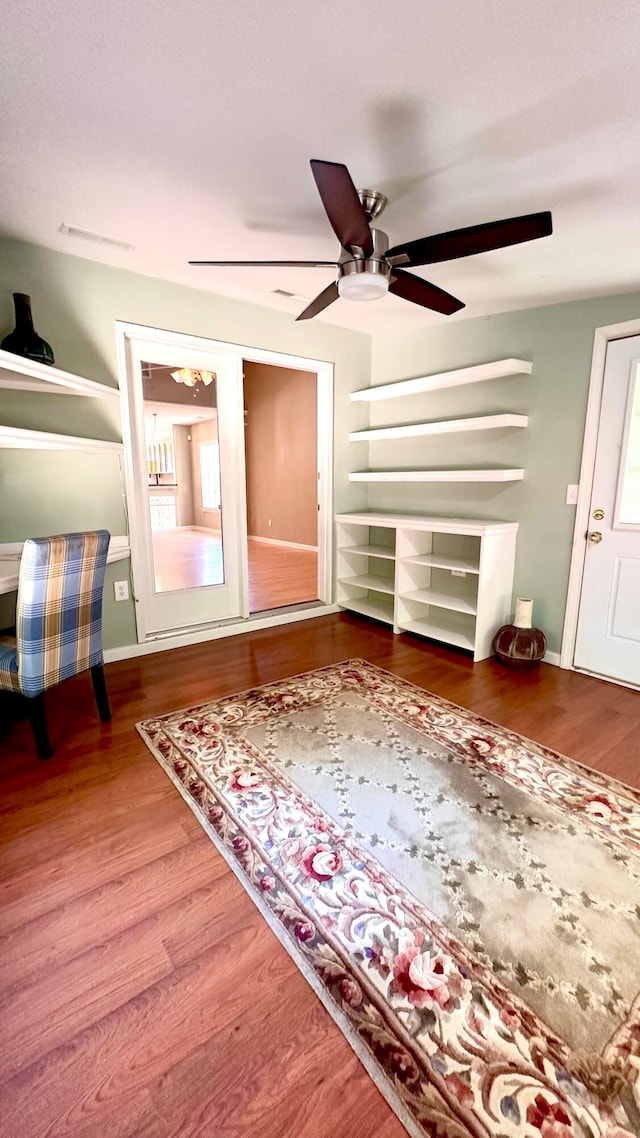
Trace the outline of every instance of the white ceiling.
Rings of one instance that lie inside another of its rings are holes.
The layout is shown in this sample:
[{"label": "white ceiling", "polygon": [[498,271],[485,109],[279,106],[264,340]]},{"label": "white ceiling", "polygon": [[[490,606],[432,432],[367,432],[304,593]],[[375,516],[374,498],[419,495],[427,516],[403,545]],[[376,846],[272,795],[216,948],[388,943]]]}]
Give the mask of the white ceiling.
[{"label": "white ceiling", "polygon": [[[338,251],[309,170],[310,157],[346,162],[356,184],[382,190],[391,202],[380,223],[394,243],[453,228],[544,209],[553,210],[555,233],[550,239],[416,271],[467,301],[461,315],[444,318],[390,296],[368,305],[338,300],[320,319],[374,333],[580,297],[634,290],[640,285],[639,5],[637,0],[351,0],[241,0],[189,0],[162,5],[153,0],[87,0],[82,4],[27,0],[3,12],[2,32],[0,168],[2,187],[1,231],[59,250],[297,313],[305,304],[277,299],[268,291],[279,287],[311,298],[332,280],[331,270],[190,269],[187,259],[333,259]],[[63,221],[136,245],[132,253],[86,242],[58,232]]]}]

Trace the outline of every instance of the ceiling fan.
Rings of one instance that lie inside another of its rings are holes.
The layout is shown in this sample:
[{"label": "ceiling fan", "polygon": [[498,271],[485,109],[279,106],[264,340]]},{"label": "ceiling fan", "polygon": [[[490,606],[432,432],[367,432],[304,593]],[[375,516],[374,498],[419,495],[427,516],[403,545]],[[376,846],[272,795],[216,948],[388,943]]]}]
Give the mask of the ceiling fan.
[{"label": "ceiling fan", "polygon": [[325,288],[296,319],[305,320],[314,317],[340,297],[362,301],[374,300],[389,292],[411,302],[448,316],[464,307],[464,302],[420,277],[405,271],[404,266],[415,267],[451,260],[548,236],[552,233],[552,217],[549,211],[540,212],[454,230],[403,243],[390,248],[387,235],[370,224],[381,215],[388,199],[376,190],[357,190],[345,164],[311,159],[311,169],[328,218],[341,246],[339,261],[189,261],[190,265],[211,266],[331,267],[337,270],[337,279]]}]

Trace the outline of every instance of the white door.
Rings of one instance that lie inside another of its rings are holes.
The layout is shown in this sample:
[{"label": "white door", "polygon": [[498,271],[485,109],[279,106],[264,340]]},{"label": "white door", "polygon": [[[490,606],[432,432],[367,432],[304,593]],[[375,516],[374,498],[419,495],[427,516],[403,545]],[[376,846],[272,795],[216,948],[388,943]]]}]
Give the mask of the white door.
[{"label": "white door", "polygon": [[628,684],[640,686],[640,335],[610,342],[607,349],[588,530],[585,537],[587,547],[582,584],[574,662],[575,667]]},{"label": "white door", "polygon": [[247,600],[246,529],[242,371],[236,353],[203,339],[120,323],[117,329],[120,381],[123,392],[123,417],[133,573],[139,642],[182,629],[201,627],[245,615]]}]

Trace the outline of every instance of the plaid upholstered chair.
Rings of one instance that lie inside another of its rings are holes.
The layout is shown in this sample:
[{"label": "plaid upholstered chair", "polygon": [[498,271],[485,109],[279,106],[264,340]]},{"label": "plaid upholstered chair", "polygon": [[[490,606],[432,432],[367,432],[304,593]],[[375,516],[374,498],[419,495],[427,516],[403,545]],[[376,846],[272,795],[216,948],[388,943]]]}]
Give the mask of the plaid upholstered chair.
[{"label": "plaid upholstered chair", "polygon": [[52,753],[45,716],[44,691],[83,670],[90,669],[100,718],[107,722],[111,716],[104,677],[101,632],[102,593],[110,534],[102,531],[67,534],[25,541],[20,564],[16,618],[16,641],[0,641],[0,688],[25,696],[39,758],[49,758]]}]

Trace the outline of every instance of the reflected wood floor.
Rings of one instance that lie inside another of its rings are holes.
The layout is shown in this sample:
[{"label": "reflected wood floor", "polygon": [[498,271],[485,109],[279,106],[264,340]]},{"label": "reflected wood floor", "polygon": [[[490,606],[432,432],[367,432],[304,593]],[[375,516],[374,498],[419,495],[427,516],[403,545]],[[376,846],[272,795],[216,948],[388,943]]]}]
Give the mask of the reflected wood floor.
[{"label": "reflected wood floor", "polygon": [[[317,599],[317,552],[270,544],[249,537],[248,544],[249,591],[250,612],[261,612],[269,609],[307,602]],[[163,592],[218,584],[223,581],[222,546],[220,533],[186,530],[156,530],[153,535],[154,568],[158,591]]]},{"label": "reflected wood floor", "polygon": [[47,694],[54,758],[46,764],[36,759],[26,722],[16,723],[0,745],[0,880],[2,887],[0,951],[0,1135],[4,1138],[384,1138],[403,1138],[406,1133],[360,1065],[341,1034],[134,730],[134,722],[357,655],[608,773],[640,787],[640,694],[545,665],[532,673],[508,671],[492,659],[473,666],[469,658],[345,613],[108,665],[106,671],[114,719],[108,725],[98,722],[88,675],[76,677]]}]

